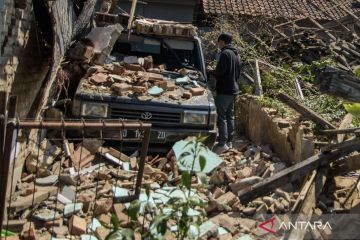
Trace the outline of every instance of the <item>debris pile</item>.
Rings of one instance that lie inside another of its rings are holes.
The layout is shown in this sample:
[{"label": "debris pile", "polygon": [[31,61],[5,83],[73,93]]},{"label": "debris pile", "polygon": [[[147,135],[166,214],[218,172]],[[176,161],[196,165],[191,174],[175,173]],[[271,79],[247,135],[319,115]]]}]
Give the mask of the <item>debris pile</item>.
[{"label": "debris pile", "polygon": [[137,34],[153,34],[161,36],[172,36],[189,37],[193,37],[197,35],[197,31],[196,27],[191,24],[181,24],[174,22],[170,21],[166,21],[154,19],[136,19],[133,23],[134,26],[136,30]]},{"label": "debris pile", "polygon": [[135,97],[142,101],[147,101],[161,96],[161,101],[177,102],[182,103],[191,98],[207,94],[202,74],[198,71],[183,68],[175,72],[166,71],[164,65],[154,66],[151,56],[140,58],[133,56],[127,56],[122,63],[116,62],[102,66],[95,65],[89,68],[87,73],[80,83],[79,88],[86,92],[90,92],[99,91],[105,94],[115,95],[129,97]]},{"label": "debris pile", "polygon": [[[62,146],[58,146],[45,139],[41,143],[39,150],[32,153],[27,157],[24,171],[8,206],[9,230],[22,229],[21,236],[30,239],[68,238],[70,236],[81,236],[81,239],[87,239],[91,236],[104,240],[110,231],[104,226],[111,226],[111,215],[115,214],[123,227],[129,227],[131,222],[129,211],[130,204],[116,203],[116,200],[133,194],[134,182],[137,176],[138,164],[138,159],[135,154],[130,157],[111,147],[102,147],[102,141],[86,139],[82,143],[76,144],[66,141]],[[282,190],[278,189],[271,195],[255,200],[246,205],[242,205],[236,195],[239,190],[272,175],[285,167],[267,146],[259,147],[249,145],[246,141],[238,150],[232,150],[221,156],[224,160],[219,159],[213,152],[202,152],[207,160],[204,173],[209,173],[205,181],[211,185],[207,190],[198,178],[194,176],[190,195],[202,202],[207,203],[208,220],[201,225],[198,232],[192,234],[206,237],[222,235],[233,236],[252,232],[256,227],[255,219],[262,214],[270,213],[285,213],[290,209],[296,198],[297,193],[288,193]],[[180,179],[179,172],[189,168],[189,164],[177,160],[180,152],[186,141],[177,143],[166,157],[149,157],[144,169],[143,184],[149,186],[149,197],[144,191],[140,195],[140,214],[149,209],[166,211],[168,202],[172,199],[181,199],[186,200],[187,192],[179,188]],[[195,218],[200,216],[201,208],[189,209],[189,216]],[[168,236],[175,239],[176,225],[170,225]],[[145,220],[145,227],[150,223],[151,217]],[[138,219],[140,226],[144,223]],[[228,211],[228,215],[220,214]]]}]

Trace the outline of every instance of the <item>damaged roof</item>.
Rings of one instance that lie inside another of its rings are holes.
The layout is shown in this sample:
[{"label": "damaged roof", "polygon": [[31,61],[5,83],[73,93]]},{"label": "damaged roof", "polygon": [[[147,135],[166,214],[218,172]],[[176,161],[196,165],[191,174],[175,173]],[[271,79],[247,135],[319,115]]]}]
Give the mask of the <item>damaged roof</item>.
[{"label": "damaged roof", "polygon": [[330,20],[339,19],[348,15],[348,12],[355,13],[360,13],[360,4],[355,0],[276,0],[201,0],[201,6],[202,10],[205,15],[238,15],[261,16],[275,17],[277,18],[282,17],[290,19],[296,19],[306,17],[311,17],[317,20]]}]

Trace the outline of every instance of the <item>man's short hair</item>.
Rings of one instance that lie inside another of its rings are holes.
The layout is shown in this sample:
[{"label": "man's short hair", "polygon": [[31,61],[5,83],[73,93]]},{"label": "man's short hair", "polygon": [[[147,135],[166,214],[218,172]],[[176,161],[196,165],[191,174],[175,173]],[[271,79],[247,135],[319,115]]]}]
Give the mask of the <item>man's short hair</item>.
[{"label": "man's short hair", "polygon": [[229,33],[223,33],[218,37],[218,41],[222,40],[222,42],[223,40],[225,44],[230,44],[232,42],[232,38],[233,39],[231,34]]}]

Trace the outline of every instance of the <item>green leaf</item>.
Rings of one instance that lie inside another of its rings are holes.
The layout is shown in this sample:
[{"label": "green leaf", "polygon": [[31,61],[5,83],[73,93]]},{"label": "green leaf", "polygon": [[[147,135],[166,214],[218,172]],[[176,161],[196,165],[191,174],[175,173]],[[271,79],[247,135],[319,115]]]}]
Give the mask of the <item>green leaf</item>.
[{"label": "green leaf", "polygon": [[203,143],[207,140],[208,136],[199,136],[196,141],[201,142],[199,143]]},{"label": "green leaf", "polygon": [[182,173],[182,185],[186,187],[186,188],[190,188],[191,182],[191,176],[189,172],[187,171],[186,171]]},{"label": "green leaf", "polygon": [[111,219],[112,225],[113,225],[115,230],[119,229],[120,227],[120,222],[118,218],[115,214],[112,214]]},{"label": "green leaf", "polygon": [[205,169],[206,163],[206,158],[202,155],[199,156],[199,161],[201,172]]},{"label": "green leaf", "polygon": [[148,199],[150,198],[150,186],[151,185],[147,184],[145,186],[145,192]]},{"label": "green leaf", "polygon": [[130,207],[129,205],[128,213],[132,221],[136,221],[137,220],[140,209],[140,202],[138,200],[134,200],[136,201],[131,202]]},{"label": "green leaf", "polygon": [[180,161],[184,158],[192,154],[189,152],[183,152],[180,156],[178,160],[179,161]]}]

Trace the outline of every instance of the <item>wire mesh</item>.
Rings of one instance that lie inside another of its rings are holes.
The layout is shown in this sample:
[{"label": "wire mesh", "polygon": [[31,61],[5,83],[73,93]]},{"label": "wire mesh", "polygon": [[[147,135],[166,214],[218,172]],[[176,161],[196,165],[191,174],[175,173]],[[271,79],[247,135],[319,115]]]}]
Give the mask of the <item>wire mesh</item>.
[{"label": "wire mesh", "polygon": [[[111,227],[111,217],[118,207],[124,207],[122,203],[129,202],[138,198],[141,190],[142,179],[149,141],[151,125],[139,122],[107,121],[41,121],[22,121],[14,119],[7,124],[4,152],[3,174],[6,174],[7,181],[1,180],[7,186],[2,197],[6,199],[5,206],[0,206],[3,210],[1,230],[9,231],[7,235],[14,233],[21,236],[25,239],[37,239],[41,236],[45,239],[55,237],[64,237],[69,234],[75,235],[92,234],[96,231],[96,227],[104,224]],[[123,143],[133,141],[136,151],[128,152]],[[37,129],[35,136],[29,133]]]}]

